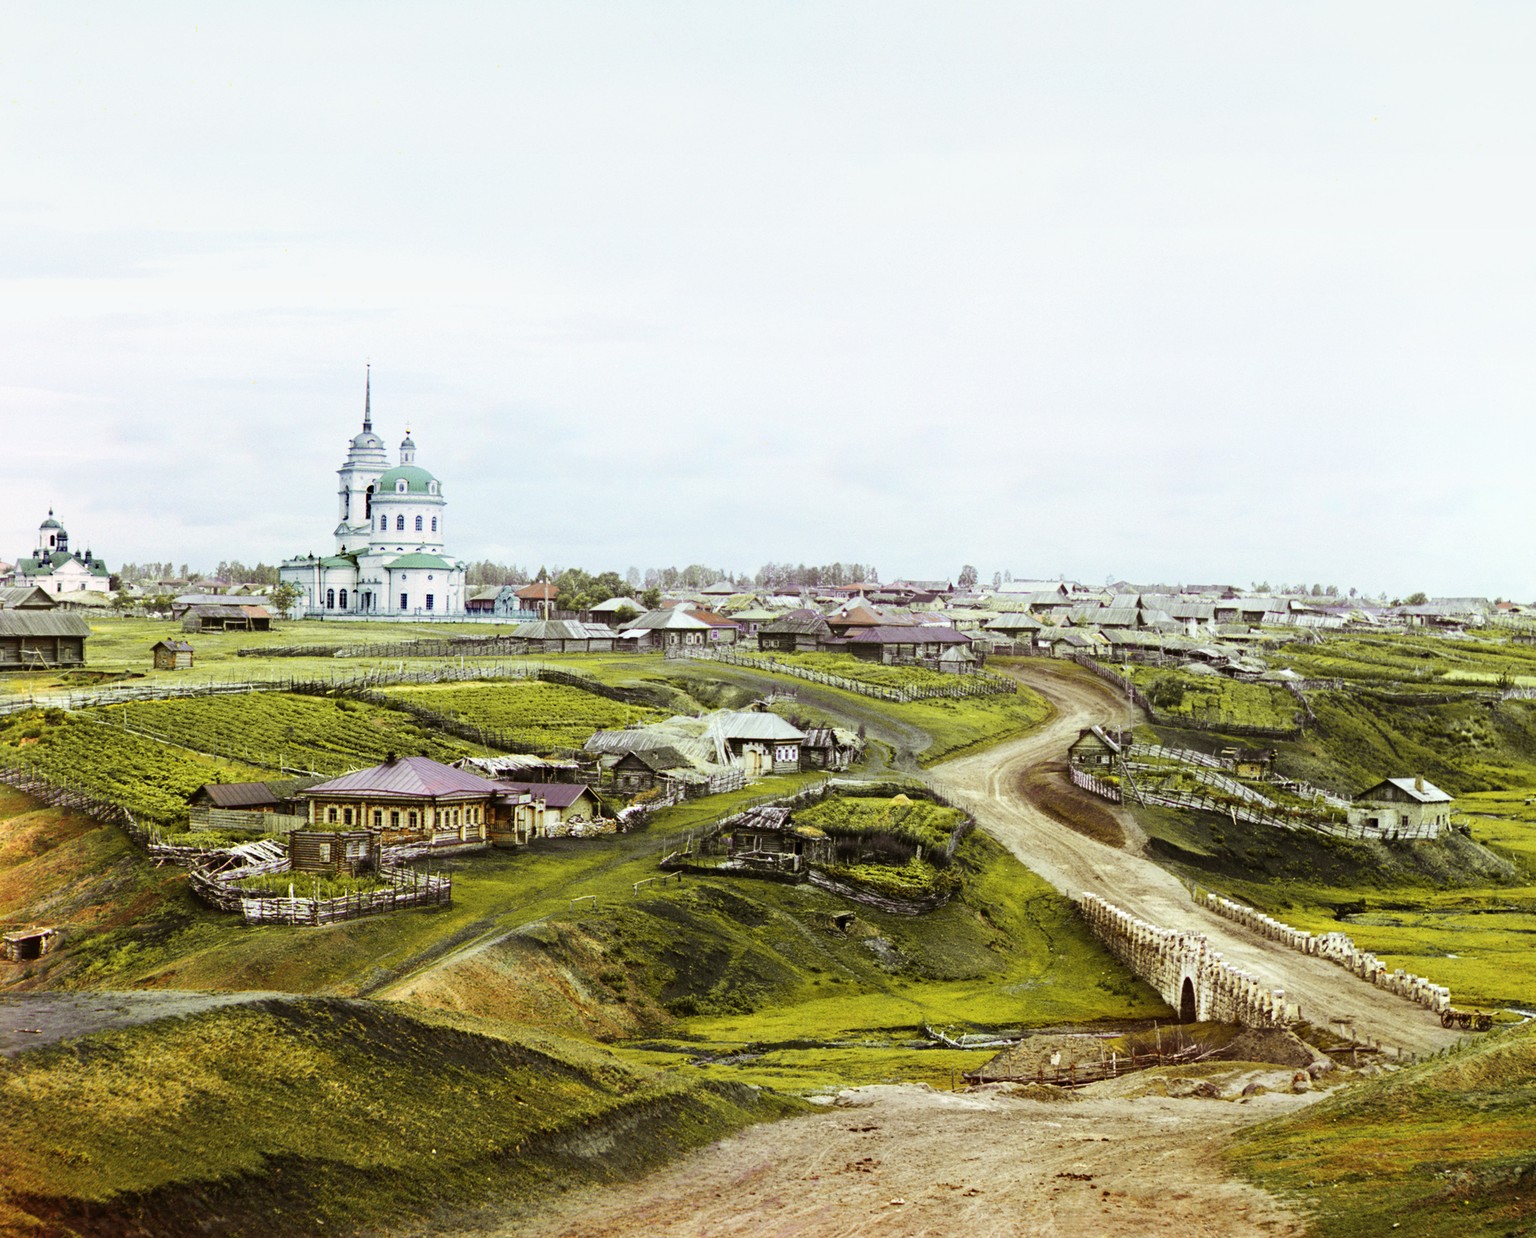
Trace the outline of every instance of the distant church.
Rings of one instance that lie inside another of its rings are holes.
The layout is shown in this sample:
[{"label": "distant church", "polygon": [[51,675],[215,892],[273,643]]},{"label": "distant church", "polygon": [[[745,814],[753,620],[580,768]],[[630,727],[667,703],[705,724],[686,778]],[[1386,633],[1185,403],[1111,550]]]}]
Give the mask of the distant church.
[{"label": "distant church", "polygon": [[445,501],[439,479],[415,463],[416,447],[408,432],[400,447],[398,465],[391,467],[384,445],[371,426],[371,372],[365,382],[365,408],[361,433],[353,438],[339,476],[339,522],[334,531],[336,553],[322,557],[309,555],[288,560],[280,568],[280,581],[298,586],[303,595],[294,612],[326,615],[459,616],[465,613],[465,564],[445,555]]},{"label": "distant church", "polygon": [[13,583],[18,586],[31,586],[39,588],[55,597],[84,592],[106,593],[109,589],[110,574],[104,562],[94,557],[88,548],[82,555],[69,550],[69,535],[50,509],[47,517],[39,527],[37,547],[31,556],[21,558],[16,565]]}]

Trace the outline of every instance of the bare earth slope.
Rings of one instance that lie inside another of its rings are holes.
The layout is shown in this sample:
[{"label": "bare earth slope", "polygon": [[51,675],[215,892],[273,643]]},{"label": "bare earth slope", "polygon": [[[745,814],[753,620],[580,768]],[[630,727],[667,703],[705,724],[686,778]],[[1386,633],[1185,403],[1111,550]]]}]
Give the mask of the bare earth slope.
[{"label": "bare earth slope", "polygon": [[622,1235],[673,1236],[788,1235],[842,1238],[871,1235],[1176,1235],[1186,1238],[1303,1234],[1302,1220],[1263,1191],[1225,1178],[1211,1151],[1234,1128],[1293,1109],[1310,1098],[1271,1093],[1245,1103],[1146,1096],[1133,1100],[1110,1096],[1048,1102],[986,1092],[951,1094],[913,1086],[881,1086],[845,1092],[831,1112],[756,1127],[701,1151],[641,1182],[573,1196],[537,1219],[500,1232],[542,1238],[595,1238]]},{"label": "bare earth slope", "polygon": [[1353,1020],[1359,1034],[1420,1054],[1457,1041],[1457,1034],[1441,1028],[1435,1015],[1406,1000],[1363,983],[1332,963],[1288,950],[1194,905],[1183,883],[1148,859],[1095,842],[1059,823],[1024,797],[1022,773],[1041,763],[1058,759],[1081,727],[1123,718],[1126,705],[1110,686],[1075,668],[1043,662],[1019,671],[1019,678],[1048,697],[1058,712],[1043,728],[1019,739],[936,767],[932,772],[933,784],[974,806],[980,823],[1029,867],[1062,892],[1075,896],[1085,891],[1096,893],[1135,915],[1166,928],[1192,930],[1205,934],[1228,962],[1285,991],[1289,1000],[1300,1003],[1303,1018],[1318,1024],[1341,1017]]}]

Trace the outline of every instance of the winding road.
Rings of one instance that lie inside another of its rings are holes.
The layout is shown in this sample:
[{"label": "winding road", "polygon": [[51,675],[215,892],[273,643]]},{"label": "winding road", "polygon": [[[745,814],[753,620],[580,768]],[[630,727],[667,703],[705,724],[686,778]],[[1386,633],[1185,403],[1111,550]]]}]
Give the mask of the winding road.
[{"label": "winding road", "polygon": [[[1300,1003],[1302,1018],[1319,1025],[1342,1019],[1353,1024],[1357,1036],[1420,1055],[1460,1040],[1459,1033],[1441,1028],[1437,1016],[1414,1003],[1363,982],[1333,963],[1289,950],[1195,904],[1182,881],[1142,855],[1101,844],[1058,822],[1028,798],[1023,774],[1046,762],[1059,761],[1081,727],[1124,719],[1127,704],[1109,685],[1074,666],[1043,661],[1016,670],[1019,680],[1048,698],[1057,712],[1049,722],[1027,736],[936,766],[929,775],[934,787],[971,805],[980,823],[1028,867],[1065,894],[1096,893],[1134,915],[1162,927],[1203,933],[1231,964],[1286,992],[1288,1001]],[[1139,831],[1126,821],[1127,838],[1138,838]],[[1130,815],[1122,809],[1117,814],[1124,822]]]}]

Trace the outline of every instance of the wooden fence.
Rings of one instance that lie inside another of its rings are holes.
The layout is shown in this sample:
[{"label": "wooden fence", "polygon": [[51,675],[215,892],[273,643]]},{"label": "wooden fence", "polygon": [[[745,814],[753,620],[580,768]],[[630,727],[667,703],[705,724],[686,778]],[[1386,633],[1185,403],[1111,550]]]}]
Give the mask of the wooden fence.
[{"label": "wooden fence", "polygon": [[1068,765],[1069,779],[1077,786],[1114,803],[1121,803],[1123,798],[1119,788],[1096,777],[1075,765]]},{"label": "wooden fence", "polygon": [[956,683],[918,688],[898,688],[870,683],[781,662],[759,655],[744,655],[721,649],[685,649],[681,656],[699,660],[711,660],[758,670],[787,675],[873,698],[903,703],[940,698],[969,698],[1018,693],[1018,683],[1011,678],[983,670],[955,676]]},{"label": "wooden fence", "polygon": [[[285,860],[275,864],[219,869],[210,864],[195,867],[189,874],[190,887],[201,900],[218,909],[241,914],[246,923],[315,926],[341,922],[416,906],[441,905],[451,903],[451,877],[401,868],[382,868],[379,875],[388,882],[388,888],[356,892],[329,898],[272,896],[245,891],[237,884],[240,880],[269,873],[290,871]],[[303,887],[306,874],[294,873],[294,890]]]}]

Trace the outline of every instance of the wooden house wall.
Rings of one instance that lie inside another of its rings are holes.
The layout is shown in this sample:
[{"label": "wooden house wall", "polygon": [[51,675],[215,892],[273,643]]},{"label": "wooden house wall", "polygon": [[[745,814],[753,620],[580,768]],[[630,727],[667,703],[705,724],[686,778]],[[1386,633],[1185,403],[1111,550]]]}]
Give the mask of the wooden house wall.
[{"label": "wooden house wall", "polygon": [[48,666],[79,665],[84,664],[84,637],[66,637],[0,637],[0,669],[33,668],[45,662]]}]

